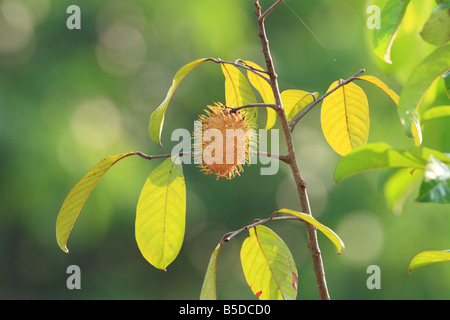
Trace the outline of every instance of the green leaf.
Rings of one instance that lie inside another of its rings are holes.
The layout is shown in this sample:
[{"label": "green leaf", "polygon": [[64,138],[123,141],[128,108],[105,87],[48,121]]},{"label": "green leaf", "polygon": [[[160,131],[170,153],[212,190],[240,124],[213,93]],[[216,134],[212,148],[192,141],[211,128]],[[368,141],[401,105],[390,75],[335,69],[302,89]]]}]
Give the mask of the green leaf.
[{"label": "green leaf", "polygon": [[411,137],[412,133],[411,126],[413,122],[416,111],[427,91],[438,78],[450,70],[450,44],[437,49],[423,60],[414,70],[407,81],[400,97],[398,109],[400,120],[404,128],[407,135]]},{"label": "green leaf", "polygon": [[185,182],[181,163],[173,162],[172,158],[168,158],[152,171],[145,183],[142,190],[138,201],[136,213],[135,230],[136,241],[141,252],[145,259],[156,268],[165,270],[168,265],[175,259],[181,248],[183,242],[185,230],[186,196]]},{"label": "green leaf", "polygon": [[218,256],[223,242],[220,242],[216,247],[211,256],[207,269],[201,291],[200,300],[217,300],[216,280],[217,262]]},{"label": "green leaf", "polygon": [[435,9],[425,24],[420,34],[423,39],[427,42],[433,45],[440,46],[446,44],[450,39],[450,2],[445,2],[439,4]]},{"label": "green leaf", "polygon": [[167,109],[169,103],[174,92],[180,83],[189,72],[194,68],[200,64],[208,60],[208,58],[203,58],[194,61],[186,65],[179,69],[175,75],[171,86],[164,100],[158,108],[154,110],[150,117],[149,126],[149,134],[151,139],[156,143],[162,146],[161,141],[161,134],[164,122],[165,113]]},{"label": "green leaf", "polygon": [[389,0],[381,12],[381,19],[380,23],[381,27],[380,29],[375,29],[373,41],[376,55],[381,59],[390,64],[392,64],[391,57],[391,49],[404,16],[408,5],[410,1],[408,0]]},{"label": "green leaf", "polygon": [[250,236],[243,242],[240,254],[243,271],[247,282],[254,294],[261,300],[295,300],[297,295],[298,281],[298,274],[293,257],[283,240],[270,229],[264,226],[260,225],[249,229]]},{"label": "green leaf", "polygon": [[445,105],[447,106],[440,106],[431,108],[425,111],[422,115],[422,124],[425,124],[426,122],[444,117],[449,117],[450,115],[450,105]]},{"label": "green leaf", "polygon": [[[248,79],[253,87],[257,90],[263,99],[264,103],[271,104],[275,104],[275,100],[272,89],[268,82],[264,79],[254,73],[250,71],[247,71],[247,75]],[[277,116],[276,112],[271,108],[266,108],[267,112],[267,117],[265,129],[268,130],[272,128],[275,125]],[[242,61],[244,64],[257,70],[264,70],[260,66],[253,62],[249,61]]]},{"label": "green leaf", "polygon": [[[256,98],[252,88],[248,80],[242,72],[236,67],[232,65],[226,64],[221,64],[222,70],[225,77],[225,94],[226,106],[233,108],[238,107],[243,105],[256,103]],[[257,118],[257,108],[254,108],[247,114],[247,118],[256,124]]]},{"label": "green leaf", "polygon": [[59,247],[65,252],[69,252],[67,248],[67,241],[77,218],[85,202],[93,189],[100,179],[115,163],[124,158],[136,154],[133,152],[129,152],[105,158],[98,163],[75,185],[66,198],[58,214],[56,224],[56,236]]},{"label": "green leaf", "polygon": [[288,209],[282,209],[277,212],[280,213],[284,213],[289,214],[295,216],[312,225],[318,229],[320,231],[336,246],[338,253],[338,254],[342,254],[343,251],[345,247],[343,242],[335,232],[329,228],[325,226],[319,222],[310,215],[292,210]]},{"label": "green leaf", "polygon": [[418,197],[417,197],[416,201],[421,202],[432,202],[437,203],[446,204],[450,203],[450,168],[446,165],[431,155],[429,161],[427,164],[425,169],[424,178],[420,188]]},{"label": "green leaf", "polygon": [[420,267],[440,262],[446,262],[450,261],[450,250],[445,250],[441,251],[424,251],[416,255],[411,261],[408,270],[408,275],[414,270]]},{"label": "green leaf", "polygon": [[[321,124],[323,133],[328,143],[333,149],[337,153],[344,157],[347,154],[353,149],[366,144],[368,139],[370,122],[368,100],[363,90],[354,83],[349,83],[340,87],[324,99],[321,110]],[[335,81],[329,88],[327,92],[338,86],[339,82]]]},{"label": "green leaf", "polygon": [[318,92],[310,93],[305,91],[299,90],[285,90],[280,94],[283,105],[288,121],[291,121],[298,113],[300,111],[305,107],[312,103],[316,99],[318,98]]},{"label": "green leaf", "polygon": [[450,163],[450,157],[438,151],[422,147],[413,147],[406,151],[398,150],[385,143],[372,143],[358,148],[349,153],[346,157],[341,158],[337,165],[335,172],[334,179],[338,183],[352,175],[369,170],[381,168],[401,168],[424,169],[431,154],[443,162]]},{"label": "green leaf", "polygon": [[421,177],[423,176],[423,170],[414,170],[414,172],[407,168],[401,168],[397,170],[385,181],[383,189],[384,194],[387,205],[391,209],[393,213],[397,214],[401,213],[403,209],[403,205],[406,199],[416,188],[418,184],[420,184]]},{"label": "green leaf", "polygon": [[447,95],[450,99],[450,71],[448,71],[442,75],[443,79],[444,79],[444,83],[446,90]]}]

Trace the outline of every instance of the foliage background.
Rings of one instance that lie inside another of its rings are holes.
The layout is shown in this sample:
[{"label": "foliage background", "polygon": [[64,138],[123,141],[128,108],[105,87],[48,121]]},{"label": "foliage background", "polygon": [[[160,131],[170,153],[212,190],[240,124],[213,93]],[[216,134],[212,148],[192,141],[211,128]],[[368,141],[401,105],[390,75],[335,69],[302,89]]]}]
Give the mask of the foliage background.
[{"label": "foliage background", "polygon": [[[141,256],[134,238],[135,206],[146,177],[159,161],[147,161],[134,157],[120,162],[105,175],[87,201],[68,243],[70,254],[64,254],[56,245],[55,224],[58,211],[69,190],[95,163],[109,155],[138,150],[151,154],[171,152],[170,132],[178,127],[193,130],[193,122],[207,104],[223,100],[223,78],[218,65],[207,62],[190,73],[177,90],[166,115],[162,149],[150,141],[147,131],[148,116],[163,100],[175,73],[184,64],[201,57],[219,57],[225,60],[246,59],[264,65],[252,1],[230,0],[151,1],[123,0],[81,2],[82,30],[68,30],[66,8],[73,2],[42,0],[0,0],[0,299],[198,299],[209,256],[225,232],[237,229],[257,218],[264,218],[282,207],[300,210],[289,172],[282,163],[276,176],[260,176],[258,166],[248,167],[242,176],[231,181],[216,181],[214,177],[202,176],[194,166],[184,166],[188,194],[186,237],[180,254],[166,272],[155,269]],[[308,183],[313,212],[316,218],[337,232],[347,245],[344,254],[337,257],[334,246],[319,234],[330,294],[333,299],[450,299],[450,267],[444,263],[421,268],[407,277],[407,267],[413,256],[421,251],[448,249],[450,218],[443,205],[413,203],[413,195],[406,201],[403,213],[395,214],[386,205],[380,180],[382,171],[369,172],[349,179],[338,186],[333,182],[333,173],[338,157],[327,145],[320,129],[320,108],[315,108],[294,131],[300,168]],[[281,88],[324,92],[334,80],[348,77],[361,68],[378,77],[399,93],[407,76],[431,48],[423,44],[416,33],[433,9],[434,1],[413,1],[393,51],[394,66],[386,66],[376,59],[371,46],[371,35],[366,26],[366,6],[387,1],[336,0],[302,1],[287,0],[288,5],[304,20],[324,45],[325,49],[284,4],[267,19],[267,29]],[[363,85],[370,102],[371,128],[369,142],[385,141],[395,147],[408,148],[412,142],[404,136],[393,103],[378,89]],[[303,225],[279,221],[270,225],[288,244],[299,268],[299,299],[317,299],[317,292]],[[219,256],[218,275],[218,297],[222,299],[255,299],[244,279],[238,255],[244,234],[224,245]],[[448,129],[441,120],[424,129],[424,145],[448,152],[450,145]],[[81,290],[68,290],[66,268],[73,263],[81,267]],[[368,290],[366,268],[374,264],[381,267],[381,290]],[[428,95],[425,104],[441,99],[442,83],[438,82]],[[273,1],[261,1],[266,8]]]}]

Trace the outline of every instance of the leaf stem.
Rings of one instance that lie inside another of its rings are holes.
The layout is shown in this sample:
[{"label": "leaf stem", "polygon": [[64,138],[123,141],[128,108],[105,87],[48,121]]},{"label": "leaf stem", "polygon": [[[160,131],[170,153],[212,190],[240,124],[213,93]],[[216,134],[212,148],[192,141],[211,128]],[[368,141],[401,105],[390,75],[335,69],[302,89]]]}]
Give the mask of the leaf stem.
[{"label": "leaf stem", "polygon": [[143,153],[139,151],[137,151],[133,153],[147,160],[151,160],[159,158],[166,158],[174,156],[192,155],[191,154],[193,153],[189,152],[181,152],[177,154],[171,154],[153,155],[148,155]]},{"label": "leaf stem", "polygon": [[[133,153],[147,160],[151,160],[161,158],[176,157],[180,157],[186,155],[192,155],[192,152],[183,152],[170,154],[152,155],[148,155],[139,151],[137,151]],[[286,163],[289,164],[289,157],[286,155],[279,155],[277,154],[264,152],[256,151],[257,155],[269,157],[277,159]],[[132,152],[130,155],[133,154]]]},{"label": "leaf stem", "polygon": [[279,211],[275,211],[269,218],[263,219],[255,219],[253,223],[231,232],[226,233],[222,238],[221,242],[227,242],[239,234],[252,228],[259,225],[274,221],[281,221],[292,220],[303,221],[303,220],[297,217],[293,216],[285,216],[275,217],[275,216],[278,212]]}]

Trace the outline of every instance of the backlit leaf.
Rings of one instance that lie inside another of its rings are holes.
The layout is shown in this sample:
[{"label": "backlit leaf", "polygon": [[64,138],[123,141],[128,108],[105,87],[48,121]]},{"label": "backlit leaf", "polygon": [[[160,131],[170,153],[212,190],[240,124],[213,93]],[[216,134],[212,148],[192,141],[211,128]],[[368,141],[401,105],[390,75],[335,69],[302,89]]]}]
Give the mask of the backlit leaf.
[{"label": "backlit leaf", "polygon": [[154,110],[150,117],[149,126],[149,130],[150,138],[156,143],[162,146],[161,141],[161,134],[164,122],[165,113],[172,96],[174,92],[180,83],[189,72],[194,68],[200,64],[208,60],[207,58],[203,58],[194,61],[184,66],[178,70],[173,79],[172,84],[164,100],[158,108]]},{"label": "backlit leaf", "polygon": [[385,92],[394,102],[398,107],[399,100],[399,96],[395,91],[390,88],[383,82],[381,80],[374,76],[368,75],[364,75],[358,77],[359,80],[363,80],[375,85]]},{"label": "backlit leaf", "polygon": [[139,248],[142,254],[147,261],[158,269],[165,269],[175,259],[179,252],[183,242],[185,229],[186,196],[185,181],[181,164],[175,162],[169,157],[151,172],[144,185],[139,198],[136,211],[135,232],[136,240]]},{"label": "backlit leaf", "polygon": [[336,246],[338,253],[338,254],[342,254],[343,251],[345,247],[343,242],[335,232],[329,228],[323,225],[310,215],[292,210],[288,209],[282,209],[277,211],[279,212],[277,213],[284,213],[288,214],[293,215],[312,225],[318,229],[320,231]]},{"label": "backlit leaf", "polygon": [[[257,90],[263,99],[264,103],[271,104],[275,104],[275,100],[272,89],[268,82],[262,78],[250,71],[247,71],[247,75],[248,79],[253,87]],[[268,130],[272,128],[276,122],[277,115],[275,111],[271,108],[266,108],[267,112],[267,119],[265,129]],[[249,61],[241,61],[246,65],[251,67],[257,70],[264,70],[260,66],[253,62]]]},{"label": "backlit leaf", "polygon": [[437,119],[444,117],[449,117],[450,115],[450,105],[445,105],[447,106],[439,106],[431,108],[425,111],[422,115],[422,124],[424,124],[429,121]]},{"label": "backlit leaf", "polygon": [[358,148],[349,153],[346,157],[341,158],[337,165],[335,172],[334,179],[338,183],[352,175],[369,170],[383,168],[401,168],[424,169],[428,161],[430,155],[434,156],[445,163],[450,163],[450,157],[438,151],[423,147],[413,147],[405,151],[396,149],[385,143],[372,143]]},{"label": "backlit leaf", "polygon": [[393,173],[385,182],[383,186],[383,192],[385,197],[386,203],[393,213],[397,214],[401,213],[403,209],[403,205],[408,196],[415,190],[420,181],[423,176],[423,170],[419,170],[417,169],[412,172],[411,173],[411,169],[405,168],[400,168]]},{"label": "backlit leaf", "polygon": [[446,204],[450,203],[450,168],[446,165],[432,156],[431,155],[428,163],[427,163],[424,174],[424,179],[421,185],[418,196],[416,201],[421,202],[430,202]]},{"label": "backlit leaf", "polygon": [[450,99],[450,71],[446,71],[442,76],[443,80],[444,78],[444,83],[448,99],[449,97]]},{"label": "backlit leaf", "polygon": [[201,291],[200,300],[217,300],[216,280],[217,262],[219,253],[223,242],[220,242],[215,249],[212,254],[208,265]]},{"label": "backlit leaf", "polygon": [[[363,80],[373,84],[380,88],[382,90],[393,100],[397,107],[399,103],[399,98],[398,94],[377,78],[373,76],[367,75],[362,76],[358,77],[359,80]],[[412,124],[412,135],[414,139],[415,145],[418,146],[421,144],[422,140],[422,136],[421,127],[418,119],[416,115],[413,119]]]},{"label": "backlit leaf", "polygon": [[[248,104],[252,104],[257,102],[255,95],[251,86],[248,80],[242,72],[236,67],[232,65],[226,64],[221,64],[222,70],[225,77],[225,94],[226,106],[233,108]],[[248,113],[247,118],[250,119],[255,124],[257,120],[257,108],[254,108]]]},{"label": "backlit leaf", "polygon": [[264,226],[260,225],[249,229],[250,236],[243,242],[240,254],[243,271],[247,282],[254,294],[261,300],[296,300],[298,284],[298,274],[293,257],[283,240],[270,229]]},{"label": "backlit leaf", "polygon": [[434,45],[439,46],[443,45],[450,40],[450,2],[443,2],[438,5],[433,12],[430,17],[425,24],[420,34],[423,39],[427,42]]},{"label": "backlit leaf", "polygon": [[310,93],[305,91],[299,90],[286,90],[280,93],[281,98],[286,115],[288,121],[292,120],[298,113],[300,111],[305,107],[312,103],[316,99],[318,98],[318,92]]},{"label": "backlit leaf", "polygon": [[58,214],[56,225],[56,232],[57,242],[59,246],[63,251],[68,252],[67,246],[67,241],[77,218],[85,202],[93,189],[100,179],[115,163],[124,158],[135,154],[134,152],[126,153],[108,157],[102,160],[98,163],[75,185],[66,198]]},{"label": "backlit leaf", "polygon": [[408,136],[412,136],[412,131],[411,126],[413,122],[416,111],[427,91],[437,79],[450,70],[450,44],[437,49],[423,60],[414,70],[407,81],[400,97],[398,109],[400,120]]},{"label": "backlit leaf", "polygon": [[408,270],[408,274],[409,274],[414,270],[420,267],[440,262],[446,262],[450,261],[450,250],[444,250],[442,251],[425,251],[418,254],[411,260]]},{"label": "backlit leaf", "polygon": [[[369,115],[369,108],[367,98],[363,90],[352,82],[342,86],[325,98],[322,105],[321,114],[321,123],[323,133],[328,143],[333,149],[336,152],[343,157],[355,148],[366,144],[368,139],[370,122]],[[327,91],[331,91],[340,83],[336,80]]]},{"label": "backlit leaf", "polygon": [[392,64],[391,57],[391,49],[399,28],[405,15],[409,0],[389,0],[381,12],[380,29],[374,29],[374,33],[373,42],[376,55],[381,59],[390,64]]}]

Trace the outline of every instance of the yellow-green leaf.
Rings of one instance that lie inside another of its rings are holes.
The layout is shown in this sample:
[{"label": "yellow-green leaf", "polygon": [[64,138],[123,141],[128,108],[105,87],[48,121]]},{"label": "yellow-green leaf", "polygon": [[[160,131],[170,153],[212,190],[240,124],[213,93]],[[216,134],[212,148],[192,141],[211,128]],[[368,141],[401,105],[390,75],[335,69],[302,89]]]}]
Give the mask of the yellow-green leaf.
[{"label": "yellow-green leaf", "polygon": [[334,231],[320,223],[314,218],[310,215],[292,210],[288,209],[282,209],[277,211],[280,213],[284,213],[288,214],[293,215],[314,226],[326,236],[336,246],[338,254],[342,254],[343,250],[344,250],[345,246],[343,242],[340,238]]},{"label": "yellow-green leaf", "polygon": [[[221,64],[222,69],[225,79],[225,94],[226,106],[233,108],[238,107],[243,105],[256,103],[256,98],[252,88],[248,80],[242,72],[236,67],[232,65],[226,64]],[[248,113],[246,117],[256,124],[257,118],[257,108],[252,108]]]},{"label": "yellow-green leaf", "polygon": [[68,252],[67,246],[67,242],[76,220],[83,206],[89,195],[102,176],[116,163],[120,160],[136,153],[132,152],[129,152],[105,158],[98,163],[75,185],[66,198],[58,214],[56,225],[56,236],[58,245],[64,252]]},{"label": "yellow-green leaf", "polygon": [[250,236],[243,242],[240,254],[242,266],[246,280],[252,291],[260,300],[296,300],[298,284],[298,274],[293,257],[283,240],[270,229],[264,226],[260,225],[249,229]]},{"label": "yellow-green leaf", "polygon": [[435,50],[420,63],[414,70],[409,77],[400,96],[398,111],[401,122],[407,135],[411,137],[413,134],[411,126],[414,122],[414,118],[416,115],[416,111],[426,93],[433,83],[448,71],[450,70],[450,44],[448,44]]},{"label": "yellow-green leaf", "polygon": [[[348,83],[334,91],[324,99],[321,110],[321,123],[323,133],[328,143],[333,149],[336,152],[343,157],[355,148],[366,144],[368,140],[370,120],[369,117],[369,107],[366,95],[362,89],[353,83]],[[328,90],[328,92],[338,86],[339,82],[335,81]]]},{"label": "yellow-green leaf", "polygon": [[429,121],[444,117],[449,117],[450,115],[450,105],[447,105],[443,106],[439,106],[431,108],[425,111],[422,115],[422,124],[424,124]]},{"label": "yellow-green leaf", "polygon": [[200,64],[208,60],[208,58],[203,58],[194,61],[184,66],[178,70],[173,79],[172,84],[164,100],[158,108],[154,110],[150,117],[149,126],[149,134],[151,139],[156,143],[162,146],[161,141],[161,134],[164,122],[165,113],[172,96],[174,92],[180,83],[189,72],[194,68]]},{"label": "yellow-green leaf", "polygon": [[402,168],[397,170],[388,177],[385,181],[383,185],[383,191],[387,206],[391,209],[393,213],[398,214],[402,212],[404,203],[407,198],[416,188],[423,176],[423,170],[417,169],[412,172],[410,168]]},{"label": "yellow-green leaf", "polygon": [[280,93],[281,98],[286,115],[289,122],[291,120],[296,116],[298,112],[311,103],[318,97],[318,92],[310,93],[305,91],[299,90],[286,90]]},{"label": "yellow-green leaf", "polygon": [[387,63],[392,64],[390,52],[393,44],[409,3],[409,0],[388,0],[384,8],[382,9],[381,14],[380,29],[375,29],[374,32],[373,42],[376,55]]},{"label": "yellow-green leaf", "polygon": [[432,264],[439,262],[446,262],[450,261],[450,250],[445,250],[441,251],[424,251],[416,255],[411,261],[408,270],[408,274],[409,274],[414,270],[420,267]]},{"label": "yellow-green leaf", "polygon": [[146,181],[142,190],[138,201],[136,213],[135,230],[136,241],[141,252],[145,259],[156,268],[165,270],[168,265],[175,259],[179,252],[183,242],[185,229],[186,196],[185,181],[181,164],[174,162],[172,158],[168,158],[152,171]]},{"label": "yellow-green leaf", "polygon": [[383,82],[381,80],[374,76],[368,75],[364,75],[358,77],[359,80],[363,80],[375,85],[385,92],[394,102],[398,107],[399,100],[399,96],[395,91],[390,88]]},{"label": "yellow-green leaf", "polygon": [[385,143],[373,143],[360,147],[350,152],[347,156],[340,159],[336,167],[334,179],[338,183],[351,176],[369,170],[383,168],[400,168],[425,169],[428,160],[431,154],[444,163],[450,163],[450,157],[443,153],[432,149],[421,147],[413,147],[408,150],[398,150]]},{"label": "yellow-green leaf", "polygon": [[[264,103],[271,104],[275,104],[275,100],[272,89],[268,82],[264,79],[254,73],[250,71],[247,71],[247,75],[248,79],[253,87],[257,90],[263,99]],[[268,130],[272,128],[276,122],[277,113],[271,108],[266,108],[267,112],[267,119],[265,129]],[[257,70],[264,70],[260,66],[255,63],[251,61],[242,61],[244,64]]]},{"label": "yellow-green leaf", "polygon": [[215,249],[212,254],[208,265],[201,291],[200,300],[216,300],[217,298],[216,281],[217,261],[220,250],[223,243],[224,242],[220,242]]},{"label": "yellow-green leaf", "polygon": [[425,24],[420,34],[423,39],[429,43],[438,46],[444,45],[446,43],[450,40],[450,2],[447,1],[439,4],[433,12],[430,17]]},{"label": "yellow-green leaf", "polygon": [[[399,95],[380,80],[373,76],[367,75],[358,77],[358,79],[366,81],[375,85],[385,92],[394,102],[398,107],[399,101]],[[412,121],[412,135],[416,146],[420,145],[422,141],[422,136],[421,127],[417,116],[415,116]]]}]

